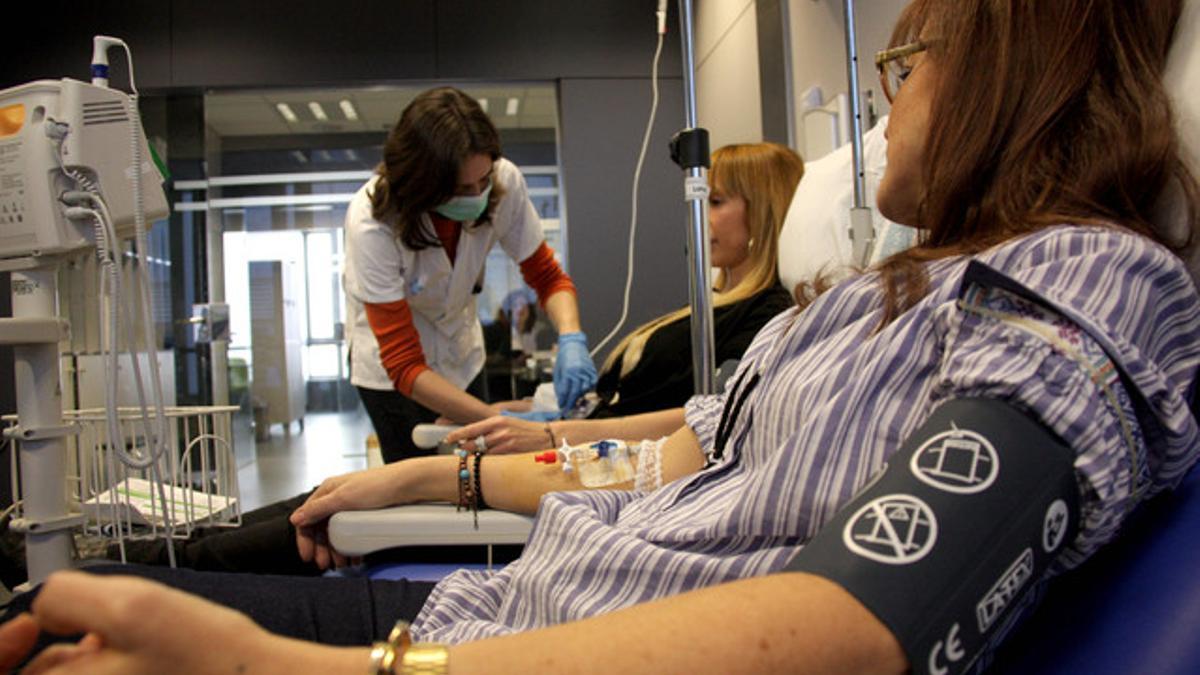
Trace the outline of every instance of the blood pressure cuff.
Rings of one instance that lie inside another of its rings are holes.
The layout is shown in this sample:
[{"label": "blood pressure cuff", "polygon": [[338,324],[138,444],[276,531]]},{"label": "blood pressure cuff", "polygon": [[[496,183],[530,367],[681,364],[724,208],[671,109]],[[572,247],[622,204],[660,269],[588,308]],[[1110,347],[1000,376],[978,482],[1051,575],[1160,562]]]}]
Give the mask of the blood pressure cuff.
[{"label": "blood pressure cuff", "polygon": [[959,399],[943,403],[891,459],[879,478],[858,494],[785,568],[825,577],[841,585],[887,625],[907,653],[913,673],[942,675],[972,671],[977,659],[1002,639],[1034,597],[1047,567],[1078,530],[1079,498],[1073,463],[1076,455],[1042,424],[1007,403],[986,399]]}]

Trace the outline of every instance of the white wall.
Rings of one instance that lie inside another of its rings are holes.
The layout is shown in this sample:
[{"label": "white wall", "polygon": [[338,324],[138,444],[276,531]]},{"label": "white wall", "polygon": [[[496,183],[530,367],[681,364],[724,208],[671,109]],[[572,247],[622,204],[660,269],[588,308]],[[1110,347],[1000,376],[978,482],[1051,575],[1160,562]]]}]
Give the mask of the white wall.
[{"label": "white wall", "polygon": [[[797,131],[802,129],[803,104],[800,97],[811,87],[820,86],[826,102],[848,91],[842,0],[788,0],[789,36],[792,58],[792,83],[795,100],[793,110]],[[880,91],[874,63],[874,54],[887,45],[895,21],[908,0],[857,0],[856,5],[856,21],[860,87],[864,93],[869,89],[874,90],[876,107],[880,116],[887,113],[888,107]],[[864,103],[863,112],[865,121],[867,112]],[[806,160],[818,159],[806,156]]]},{"label": "white wall", "polygon": [[[759,74],[755,0],[695,0],[696,27],[695,44],[698,123],[709,130],[712,148],[731,143],[760,141],[762,137],[762,113]],[[843,0],[787,0],[795,124],[798,136],[802,137],[804,107],[801,97],[810,87],[820,86],[825,103],[848,91],[843,20]],[[875,91],[876,110],[881,117],[888,112],[888,106],[880,91],[873,60],[875,52],[886,47],[894,22],[908,0],[857,0],[856,9],[860,88]],[[806,161],[818,158],[806,155]]]},{"label": "white wall", "polygon": [[697,0],[695,7],[695,44],[697,115],[699,125],[709,131],[711,149],[716,149],[724,145],[741,142],[757,142],[762,140],[762,121],[755,0]]}]

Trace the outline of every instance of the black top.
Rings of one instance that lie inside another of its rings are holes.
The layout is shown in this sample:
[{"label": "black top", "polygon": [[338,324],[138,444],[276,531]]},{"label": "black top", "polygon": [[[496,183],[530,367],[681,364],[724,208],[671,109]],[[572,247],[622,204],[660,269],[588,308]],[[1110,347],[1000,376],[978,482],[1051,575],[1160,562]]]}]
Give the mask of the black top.
[{"label": "black top", "polygon": [[[690,325],[690,317],[685,317],[658,328],[647,341],[640,362],[623,378],[619,378],[621,360],[600,375],[596,389],[602,402],[592,414],[592,418],[622,416],[680,407],[694,394]],[[755,336],[769,320],[794,304],[791,296],[779,283],[743,300],[714,309],[715,366],[740,358]]]}]

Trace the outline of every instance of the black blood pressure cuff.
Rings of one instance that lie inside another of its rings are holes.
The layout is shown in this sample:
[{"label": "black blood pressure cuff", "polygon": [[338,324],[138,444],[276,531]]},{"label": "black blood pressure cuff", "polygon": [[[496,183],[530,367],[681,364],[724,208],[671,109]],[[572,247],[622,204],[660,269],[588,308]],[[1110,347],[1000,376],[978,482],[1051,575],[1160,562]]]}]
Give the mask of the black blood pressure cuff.
[{"label": "black blood pressure cuff", "polygon": [[1040,423],[1007,403],[986,399],[960,399],[943,403],[891,459],[878,479],[858,494],[785,568],[815,574],[840,584],[886,624],[906,651],[913,673],[946,674],[968,672],[991,645],[999,642],[1031,600],[1048,565],[1077,532],[1079,505],[1073,452]]}]

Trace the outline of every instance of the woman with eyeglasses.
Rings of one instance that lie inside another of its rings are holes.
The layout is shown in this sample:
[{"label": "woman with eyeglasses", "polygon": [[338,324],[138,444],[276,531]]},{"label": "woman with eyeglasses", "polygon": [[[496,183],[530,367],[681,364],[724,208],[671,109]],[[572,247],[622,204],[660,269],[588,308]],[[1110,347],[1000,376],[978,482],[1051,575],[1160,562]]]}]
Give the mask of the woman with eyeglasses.
[{"label": "woman with eyeglasses", "polygon": [[[276,580],[153,570],[141,572],[249,612],[257,620],[142,580],[67,573],[49,578],[32,610],[0,628],[5,666],[21,660],[40,631],[87,633],[82,642],[42,651],[34,667],[65,665],[94,672],[216,671],[345,672],[716,672],[959,673],[985,662],[1047,579],[1080,563],[1111,540],[1138,503],[1176,484],[1200,454],[1200,429],[1187,401],[1200,369],[1200,296],[1181,261],[1151,222],[1152,208],[1173,179],[1188,202],[1182,225],[1195,232],[1198,187],[1182,164],[1161,77],[1181,5],[1178,0],[1129,3],[919,0],[908,8],[893,43],[909,44],[889,121],[888,167],[877,200],[886,217],[922,229],[922,243],[770,322],[752,343],[725,394],[689,400],[685,425],[660,448],[661,486],[581,491],[572,476],[519,455],[485,456],[475,476],[490,505],[539,514],[523,557],[496,574],[458,572],[432,588],[344,579]],[[386,468],[350,477],[306,505],[296,521],[316,528],[332,511],[389,504],[395,479]]]},{"label": "woman with eyeglasses", "polygon": [[443,87],[421,93],[407,106],[385,142],[383,160],[372,177],[353,197],[346,214],[344,283],[347,309],[347,345],[350,355],[350,375],[376,430],[385,463],[431,452],[417,448],[410,435],[414,426],[444,417],[461,424],[476,421],[500,412],[500,407],[480,400],[485,348],[475,303],[489,250],[497,243],[514,260],[559,332],[554,382],[560,408],[566,409],[595,384],[597,375],[579,321],[575,287],[553,257],[519,169],[501,155],[499,134],[477,101],[455,88]]}]

